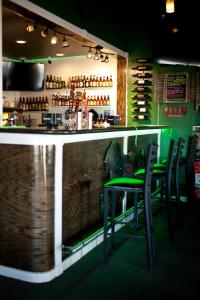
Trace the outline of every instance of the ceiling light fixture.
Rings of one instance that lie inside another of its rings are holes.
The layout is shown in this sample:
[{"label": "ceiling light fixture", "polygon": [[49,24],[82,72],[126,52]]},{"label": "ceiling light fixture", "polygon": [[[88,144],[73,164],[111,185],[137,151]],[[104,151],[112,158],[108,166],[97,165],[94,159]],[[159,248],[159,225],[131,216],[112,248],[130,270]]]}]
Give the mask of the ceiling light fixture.
[{"label": "ceiling light fixture", "polygon": [[57,53],[56,56],[61,57],[65,55],[64,53]]},{"label": "ceiling light fixture", "polygon": [[175,11],[175,1],[173,0],[166,0],[166,13],[174,13]]},{"label": "ceiling light fixture", "polygon": [[24,44],[28,42],[25,40],[16,40],[16,43],[20,44]]}]

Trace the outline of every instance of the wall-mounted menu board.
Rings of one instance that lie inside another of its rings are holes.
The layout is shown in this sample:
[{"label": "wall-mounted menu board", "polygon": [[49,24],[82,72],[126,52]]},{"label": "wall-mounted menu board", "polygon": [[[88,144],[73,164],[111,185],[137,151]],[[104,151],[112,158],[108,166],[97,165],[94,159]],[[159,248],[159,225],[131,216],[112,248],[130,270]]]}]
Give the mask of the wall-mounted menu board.
[{"label": "wall-mounted menu board", "polygon": [[165,100],[164,102],[172,103],[173,102],[187,102],[187,98],[188,80],[188,74],[186,73],[175,73],[169,74],[170,73],[166,74],[166,78],[165,85],[166,83],[165,93]]}]

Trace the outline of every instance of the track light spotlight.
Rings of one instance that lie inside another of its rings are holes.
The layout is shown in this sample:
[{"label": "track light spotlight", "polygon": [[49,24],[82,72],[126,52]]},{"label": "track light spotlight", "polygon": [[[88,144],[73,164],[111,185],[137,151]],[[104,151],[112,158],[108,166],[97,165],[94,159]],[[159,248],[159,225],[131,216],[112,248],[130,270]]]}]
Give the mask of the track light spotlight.
[{"label": "track light spotlight", "polygon": [[69,45],[69,44],[64,34],[62,45],[62,47],[68,47]]},{"label": "track light spotlight", "polygon": [[26,28],[27,31],[29,32],[33,32],[35,27],[33,24],[28,24]]},{"label": "track light spotlight", "polygon": [[48,34],[48,29],[46,28],[45,30],[41,30],[41,32],[40,33],[41,37],[45,38]]},{"label": "track light spotlight", "polygon": [[100,57],[101,62],[105,62],[105,58],[103,54],[101,54]]},{"label": "track light spotlight", "polygon": [[99,60],[100,56],[99,52],[100,51],[96,50],[94,58],[95,60]]},{"label": "track light spotlight", "polygon": [[104,62],[107,63],[109,62],[109,59],[108,54],[106,54]]},{"label": "track light spotlight", "polygon": [[57,42],[57,37],[54,31],[54,34],[51,39],[51,44],[56,44]]},{"label": "track light spotlight", "polygon": [[[100,60],[102,62],[108,63],[109,61],[109,57],[110,55],[114,55],[114,53],[108,53],[103,51],[103,47],[99,45],[94,46],[82,45],[82,47],[86,47],[90,49],[89,50],[87,54],[87,58],[92,59],[90,58],[94,58],[96,60]],[[93,54],[92,49],[96,49],[95,54]]]},{"label": "track light spotlight", "polygon": [[87,56],[90,60],[92,58],[92,54],[91,47],[90,46]]}]

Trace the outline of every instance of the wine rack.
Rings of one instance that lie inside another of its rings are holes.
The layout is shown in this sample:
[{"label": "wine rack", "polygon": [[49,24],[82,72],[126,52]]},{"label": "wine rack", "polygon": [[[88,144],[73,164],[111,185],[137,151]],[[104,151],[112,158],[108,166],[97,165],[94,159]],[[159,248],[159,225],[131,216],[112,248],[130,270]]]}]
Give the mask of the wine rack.
[{"label": "wine rack", "polygon": [[131,89],[132,93],[133,93],[131,97],[132,99],[131,103],[132,107],[131,111],[132,113],[131,117],[134,119],[139,120],[149,120],[150,118],[150,114],[152,95],[151,97],[152,89],[151,90],[152,82],[152,78],[153,76],[152,71],[152,67],[153,66],[149,65],[149,59],[142,59],[142,58],[136,60],[137,66],[131,68],[133,71],[132,78],[132,82],[133,88]]}]

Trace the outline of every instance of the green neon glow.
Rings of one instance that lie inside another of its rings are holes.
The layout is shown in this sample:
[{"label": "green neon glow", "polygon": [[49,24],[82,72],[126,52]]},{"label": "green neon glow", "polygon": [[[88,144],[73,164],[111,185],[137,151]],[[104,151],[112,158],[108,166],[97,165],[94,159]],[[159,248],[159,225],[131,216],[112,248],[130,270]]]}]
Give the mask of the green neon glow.
[{"label": "green neon glow", "polygon": [[162,133],[168,136],[172,136],[172,128],[165,128],[161,130]]},{"label": "green neon glow", "polygon": [[50,57],[41,57],[29,59],[18,59],[16,58],[2,57],[3,62],[4,61],[19,62],[34,63],[38,63],[52,61],[52,62],[55,61],[69,60],[74,59],[74,60],[86,58],[86,56],[84,55],[80,56],[64,56],[60,57],[56,56]]},{"label": "green neon glow", "polygon": [[[84,246],[88,243],[92,241],[91,240],[96,238],[96,237],[101,235],[104,227],[102,227],[100,228],[88,236],[84,239],[79,242],[73,246],[70,246],[69,249],[70,250],[73,252],[74,251],[76,251],[76,249],[82,246]],[[116,221],[120,220],[121,219],[130,215],[134,210],[134,208],[130,208],[125,212],[116,217]],[[141,200],[138,204],[138,208],[139,208],[143,206],[143,200]],[[108,223],[109,226],[110,222],[110,220]]]}]

